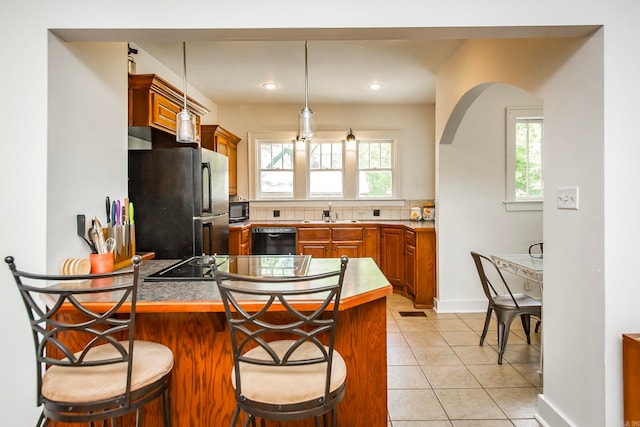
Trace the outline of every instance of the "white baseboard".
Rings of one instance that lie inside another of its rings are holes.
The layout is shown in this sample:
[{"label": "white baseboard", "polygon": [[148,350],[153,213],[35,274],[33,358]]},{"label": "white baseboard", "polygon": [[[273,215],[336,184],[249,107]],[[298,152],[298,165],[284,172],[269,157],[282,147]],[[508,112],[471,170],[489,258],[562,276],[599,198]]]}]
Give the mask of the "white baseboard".
[{"label": "white baseboard", "polygon": [[434,310],[439,313],[454,313],[477,312],[487,312],[487,299],[475,300],[441,300],[435,297],[434,302]]},{"label": "white baseboard", "polygon": [[535,414],[535,418],[538,423],[544,427],[573,427],[575,424],[570,423],[556,407],[546,398],[544,394],[538,394],[538,413]]}]

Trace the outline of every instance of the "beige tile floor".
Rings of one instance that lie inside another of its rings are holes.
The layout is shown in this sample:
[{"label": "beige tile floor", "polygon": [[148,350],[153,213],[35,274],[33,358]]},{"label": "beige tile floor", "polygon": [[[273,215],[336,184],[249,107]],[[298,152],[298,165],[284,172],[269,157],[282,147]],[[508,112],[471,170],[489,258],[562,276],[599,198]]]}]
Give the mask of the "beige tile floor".
[{"label": "beige tile floor", "polygon": [[387,379],[389,427],[539,427],[534,417],[537,406],[537,395],[542,392],[542,375],[538,374],[539,364],[540,334],[531,333],[532,344],[528,345],[519,319],[513,323],[502,365],[497,364],[497,340],[495,319],[493,320],[484,346],[479,347],[479,339],[484,323],[485,313],[439,314],[432,310],[423,310],[427,317],[401,317],[399,311],[415,311],[411,301],[396,293],[387,299],[387,355],[388,375]]}]

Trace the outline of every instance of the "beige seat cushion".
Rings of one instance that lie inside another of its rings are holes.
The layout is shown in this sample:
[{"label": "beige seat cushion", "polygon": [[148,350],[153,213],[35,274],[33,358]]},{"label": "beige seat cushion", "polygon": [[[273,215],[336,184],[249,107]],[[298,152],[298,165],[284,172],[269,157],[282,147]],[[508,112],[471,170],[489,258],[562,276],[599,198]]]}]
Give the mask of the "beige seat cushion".
[{"label": "beige seat cushion", "polygon": [[[127,363],[122,363],[92,367],[71,367],[51,366],[43,376],[42,393],[44,397],[50,400],[60,402],[74,402],[78,403],[101,400],[124,394],[126,386]],[[173,352],[165,346],[157,343],[145,341],[135,341],[132,374],[132,390],[137,390],[161,378],[172,369],[174,361]],[[86,360],[93,360],[119,356],[118,352],[109,344],[99,346],[91,350],[87,356]],[[128,341],[120,343],[127,347]]]},{"label": "beige seat cushion", "polygon": [[[308,401],[323,396],[326,377],[326,363],[322,363],[300,366],[259,366],[241,362],[240,366],[242,386],[242,394],[253,401],[271,404],[290,404]],[[331,376],[330,391],[334,391],[344,383],[347,371],[345,362],[340,354],[334,350]],[[320,355],[320,351],[314,344],[304,343],[295,353],[291,360],[298,360],[316,357]],[[270,343],[279,356],[283,356],[294,341],[290,340],[283,340]],[[247,352],[246,356],[258,359],[269,360],[270,356],[259,346]],[[235,387],[235,367],[231,372],[234,389]]]}]

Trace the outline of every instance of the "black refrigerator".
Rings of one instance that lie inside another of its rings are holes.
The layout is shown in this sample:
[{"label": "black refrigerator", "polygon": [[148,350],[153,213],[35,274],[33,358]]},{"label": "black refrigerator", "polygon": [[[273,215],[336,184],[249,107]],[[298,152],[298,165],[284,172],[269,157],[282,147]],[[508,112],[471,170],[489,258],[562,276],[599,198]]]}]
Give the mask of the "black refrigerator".
[{"label": "black refrigerator", "polygon": [[129,199],[134,203],[136,234],[136,252],[155,252],[158,259],[182,259],[197,255],[228,254],[228,158],[209,149],[186,147],[161,148],[146,150],[128,150],[128,189]]}]

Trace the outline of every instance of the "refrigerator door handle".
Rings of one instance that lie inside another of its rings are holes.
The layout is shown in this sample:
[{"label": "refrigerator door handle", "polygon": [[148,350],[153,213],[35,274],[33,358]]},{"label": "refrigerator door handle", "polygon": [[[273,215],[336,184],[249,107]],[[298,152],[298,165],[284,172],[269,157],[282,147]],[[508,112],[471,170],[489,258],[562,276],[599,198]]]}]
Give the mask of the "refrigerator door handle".
[{"label": "refrigerator door handle", "polygon": [[[206,163],[202,163],[202,172],[203,176],[202,185],[205,186],[205,181],[207,188],[208,200],[204,200],[205,196],[205,192],[203,190],[202,199],[203,197],[202,204],[202,208],[203,212],[207,212],[212,213],[212,185],[211,178],[212,174],[211,170],[211,166],[209,162],[204,162]],[[206,172],[206,180],[205,177],[205,170]]]}]

